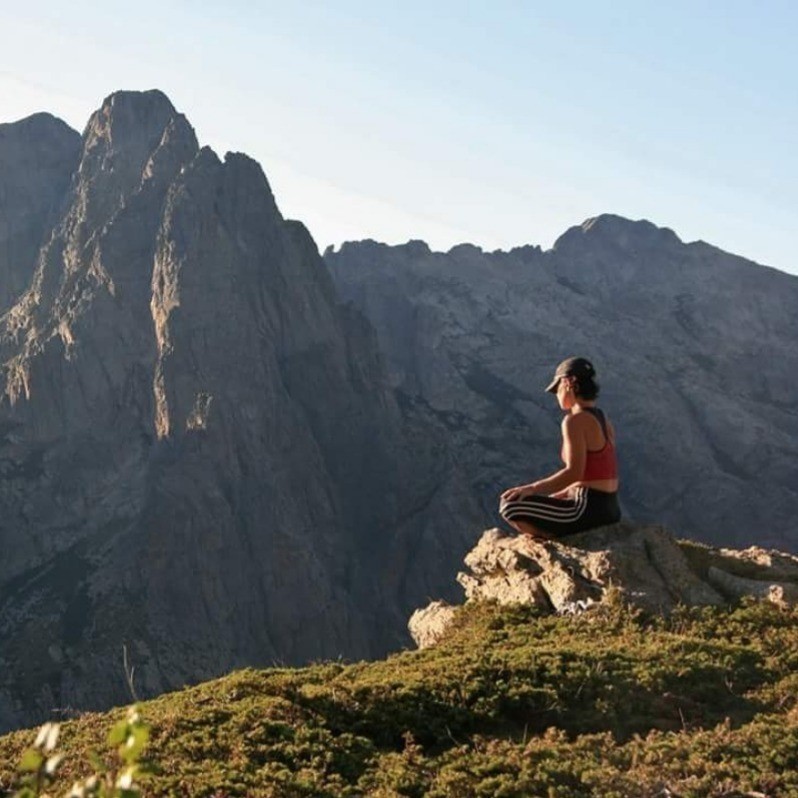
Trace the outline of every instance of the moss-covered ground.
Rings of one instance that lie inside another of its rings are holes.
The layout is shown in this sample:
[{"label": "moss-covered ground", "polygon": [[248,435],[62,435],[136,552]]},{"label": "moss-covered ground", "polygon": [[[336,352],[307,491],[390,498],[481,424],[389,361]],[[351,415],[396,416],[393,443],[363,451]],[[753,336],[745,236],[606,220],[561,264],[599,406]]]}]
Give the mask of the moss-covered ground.
[{"label": "moss-covered ground", "polygon": [[[759,602],[728,609],[679,610],[667,619],[646,617],[617,601],[575,617],[541,617],[531,609],[474,605],[461,611],[456,626],[440,645],[427,651],[402,653],[374,663],[322,664],[301,669],[247,670],[144,703],[141,711],[153,729],[148,755],[159,771],[147,784],[146,794],[184,796],[538,796],[549,797],[592,796],[798,796],[798,612]],[[68,755],[62,767],[65,784],[88,770],[83,761],[89,749],[102,750],[105,733],[122,711],[87,715],[63,725],[62,748]],[[36,734],[28,730],[0,738],[0,793],[12,785],[16,761]]]}]

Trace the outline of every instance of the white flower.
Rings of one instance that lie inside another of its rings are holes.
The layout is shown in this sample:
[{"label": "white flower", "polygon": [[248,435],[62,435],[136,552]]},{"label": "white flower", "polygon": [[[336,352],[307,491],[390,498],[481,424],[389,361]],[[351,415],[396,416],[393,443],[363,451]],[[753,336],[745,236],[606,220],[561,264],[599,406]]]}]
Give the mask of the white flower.
[{"label": "white flower", "polygon": [[40,727],[34,745],[35,748],[41,748],[48,753],[54,749],[57,743],[60,730],[59,724],[49,722]]},{"label": "white flower", "polygon": [[58,767],[64,756],[64,755],[60,753],[52,756],[47,759],[45,766],[45,771],[48,775],[52,776],[55,772]]},{"label": "white flower", "polygon": [[38,733],[34,743],[34,748],[41,748],[45,743],[47,739],[51,729],[54,724],[48,722],[41,726]]},{"label": "white flower", "polygon": [[43,750],[47,753],[53,751],[56,746],[60,731],[59,724],[51,723],[48,732],[47,732]]},{"label": "white flower", "polygon": [[134,767],[129,767],[121,772],[116,781],[116,787],[121,789],[128,790],[133,786],[134,772]]}]

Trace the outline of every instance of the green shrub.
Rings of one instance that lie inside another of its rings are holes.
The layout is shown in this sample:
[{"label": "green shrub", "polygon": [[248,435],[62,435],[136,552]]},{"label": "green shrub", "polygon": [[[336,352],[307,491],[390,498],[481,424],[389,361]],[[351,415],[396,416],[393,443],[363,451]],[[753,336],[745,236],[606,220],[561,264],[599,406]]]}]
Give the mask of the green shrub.
[{"label": "green shrub", "polygon": [[[151,739],[141,738],[160,767],[143,782],[142,794],[220,798],[230,796],[553,796],[557,798],[675,795],[706,798],[754,793],[798,797],[798,612],[749,601],[736,608],[680,609],[668,618],[646,616],[617,599],[573,618],[542,616],[528,608],[502,608],[486,604],[465,606],[445,640],[432,650],[403,652],[379,662],[317,665],[301,669],[246,670],[148,702],[142,706],[152,727]],[[106,790],[116,789],[125,760],[90,760],[110,723],[130,723],[116,712],[85,716],[64,724],[58,750],[68,756],[51,769],[84,785],[96,769],[104,775]],[[31,741],[28,733],[17,732],[0,739],[0,792],[13,790],[16,764]],[[24,795],[37,795],[51,789],[46,763],[57,750],[44,751],[42,741],[28,762]]]}]

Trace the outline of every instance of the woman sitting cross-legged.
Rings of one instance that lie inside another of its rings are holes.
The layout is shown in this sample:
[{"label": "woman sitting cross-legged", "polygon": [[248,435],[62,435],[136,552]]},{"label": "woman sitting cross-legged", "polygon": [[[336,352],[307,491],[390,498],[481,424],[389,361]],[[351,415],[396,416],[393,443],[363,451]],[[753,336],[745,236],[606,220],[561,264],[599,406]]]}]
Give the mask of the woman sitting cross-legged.
[{"label": "woman sitting cross-legged", "polygon": [[507,489],[501,495],[499,510],[501,516],[519,532],[546,539],[556,538],[616,522],[621,516],[617,495],[619,485],[615,447],[615,430],[595,403],[599,390],[593,365],[585,358],[569,358],[557,366],[553,380],[546,390],[556,394],[560,408],[566,412],[562,425],[562,457],[564,467],[550,476],[532,483]]}]

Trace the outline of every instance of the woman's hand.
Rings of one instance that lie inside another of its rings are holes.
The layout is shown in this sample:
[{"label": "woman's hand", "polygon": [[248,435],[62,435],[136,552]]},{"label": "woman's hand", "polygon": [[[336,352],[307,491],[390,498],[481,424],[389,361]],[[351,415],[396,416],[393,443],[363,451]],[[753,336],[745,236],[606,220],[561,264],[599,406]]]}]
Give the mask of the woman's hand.
[{"label": "woman's hand", "polygon": [[531,484],[518,486],[505,490],[501,495],[501,500],[507,502],[525,498],[536,493],[535,484]]}]

